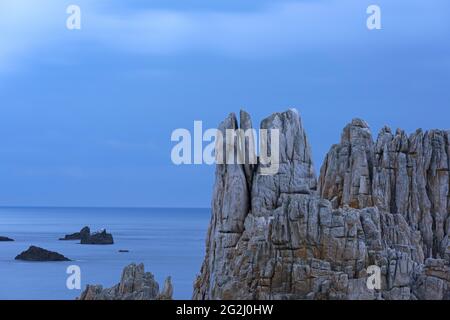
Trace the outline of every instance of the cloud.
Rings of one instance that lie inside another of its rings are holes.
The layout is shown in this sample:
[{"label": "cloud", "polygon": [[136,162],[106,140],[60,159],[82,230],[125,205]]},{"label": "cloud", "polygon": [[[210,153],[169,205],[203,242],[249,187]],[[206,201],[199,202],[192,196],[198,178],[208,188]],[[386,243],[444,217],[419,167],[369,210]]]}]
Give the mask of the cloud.
[{"label": "cloud", "polygon": [[[372,46],[376,33],[369,34],[365,26],[367,15],[365,11],[370,2],[355,0],[292,1],[264,3],[261,7],[243,11],[204,10],[168,9],[146,8],[119,10],[111,4],[101,6],[90,1],[80,0],[75,2],[81,7],[82,19],[82,30],[68,31],[65,27],[67,2],[55,0],[42,0],[35,6],[24,0],[2,0],[0,15],[0,29],[9,31],[0,33],[0,71],[19,66],[25,57],[36,54],[37,49],[44,47],[73,45],[74,38],[78,41],[76,51],[94,45],[116,52],[125,52],[149,55],[208,54],[254,59],[260,57],[289,55],[320,50],[352,50],[348,48],[366,48]],[[424,41],[440,41],[449,35],[449,22],[443,9],[449,7],[447,0],[436,0],[432,5],[428,3],[412,3],[404,1],[378,0],[382,10],[383,29],[377,38],[383,43],[393,47]]]},{"label": "cloud", "polygon": [[[373,44],[373,33],[369,34],[366,25],[368,2],[356,0],[328,0],[324,1],[303,1],[275,2],[255,10],[239,12],[213,11],[147,10],[122,15],[114,14],[93,14],[91,18],[93,35],[100,42],[116,49],[157,55],[187,53],[211,53],[237,57],[256,58],[260,56],[291,54],[329,48],[349,50],[348,46],[364,48]],[[431,38],[437,41],[448,38],[450,24],[441,9],[450,5],[444,0],[435,1],[433,7],[426,3],[395,2],[380,0],[384,29],[381,34],[381,41],[393,46],[403,45],[407,42],[420,42]]]},{"label": "cloud", "polygon": [[[252,12],[221,12],[217,11],[195,12],[170,10],[147,10],[125,16],[111,15],[93,15],[91,20],[94,33],[99,41],[118,49],[153,54],[202,53],[212,53],[236,56],[255,56],[285,53],[294,50],[303,50],[320,44],[324,42],[334,42],[339,39],[351,41],[357,33],[358,26],[350,20],[345,12],[349,5],[338,5],[336,1],[317,2],[293,2],[271,5]],[[361,11],[360,16],[364,18],[365,11]],[[349,6],[354,10],[355,4]],[[365,28],[362,23],[360,29]]]},{"label": "cloud", "polygon": [[34,54],[35,49],[51,43],[54,33],[51,28],[54,26],[54,21],[48,18],[57,16],[57,11],[58,7],[57,2],[50,0],[40,2],[34,4],[28,1],[22,0],[1,0],[0,5],[0,43],[0,72],[15,70],[21,67],[22,60],[30,55]]}]

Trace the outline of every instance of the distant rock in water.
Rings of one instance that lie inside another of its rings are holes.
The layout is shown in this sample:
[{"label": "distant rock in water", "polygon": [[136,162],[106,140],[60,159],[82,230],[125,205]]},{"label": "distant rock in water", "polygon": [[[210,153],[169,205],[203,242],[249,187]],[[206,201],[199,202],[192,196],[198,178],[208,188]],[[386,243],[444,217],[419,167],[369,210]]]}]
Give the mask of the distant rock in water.
[{"label": "distant rock in water", "polygon": [[49,251],[45,249],[38,247],[34,246],[30,246],[27,250],[22,252],[22,253],[15,257],[15,260],[32,261],[71,261],[71,260],[60,254],[56,252]]},{"label": "distant rock in water", "polygon": [[104,288],[100,285],[88,285],[79,298],[79,300],[163,300],[172,299],[173,287],[171,283],[170,277],[167,277],[163,291],[159,294],[159,285],[154,278],[153,274],[149,272],[145,272],[143,263],[137,265],[133,263],[124,268],[120,282],[111,288],[102,289]]},{"label": "distant rock in water", "polygon": [[15,240],[12,239],[7,237],[1,236],[0,237],[0,242],[10,242]]},{"label": "distant rock in water", "polygon": [[120,253],[129,253],[129,250],[125,250],[122,249],[117,251]]},{"label": "distant rock in water", "polygon": [[112,234],[106,232],[106,230],[103,230],[98,232],[86,235],[84,235],[81,239],[81,244],[102,245],[107,245],[114,244],[113,238]]},{"label": "distant rock in water", "polygon": [[82,228],[80,232],[78,232],[71,234],[65,235],[65,237],[63,238],[58,239],[61,240],[81,240],[82,238],[90,235],[90,228],[86,226],[87,227]]},{"label": "distant rock in water", "polygon": [[81,244],[104,245],[114,244],[113,238],[111,234],[107,233],[105,229],[98,232],[92,233],[90,229],[87,225],[78,232],[71,234],[65,235],[65,237],[58,240],[81,240],[80,242]]}]

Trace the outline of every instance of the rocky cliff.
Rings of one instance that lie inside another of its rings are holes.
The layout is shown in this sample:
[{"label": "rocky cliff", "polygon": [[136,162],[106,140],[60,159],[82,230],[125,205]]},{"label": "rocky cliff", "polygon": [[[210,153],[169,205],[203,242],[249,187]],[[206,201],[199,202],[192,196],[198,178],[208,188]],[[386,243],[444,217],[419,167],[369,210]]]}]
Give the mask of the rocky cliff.
[{"label": "rocky cliff", "polygon": [[[193,299],[450,299],[449,236],[449,132],[436,130],[428,132],[418,131],[409,137],[402,131],[392,134],[388,128],[384,128],[375,143],[367,124],[361,120],[354,120],[344,130],[340,144],[332,147],[325,160],[318,181],[314,173],[310,146],[299,116],[295,109],[282,113],[276,113],[261,122],[261,128],[280,130],[280,159],[278,174],[266,176],[260,172],[263,165],[217,164],[212,203],[212,215],[206,242],[206,255],[199,275],[194,285]],[[231,114],[219,127],[222,132],[239,127],[235,115]],[[251,126],[250,116],[242,111],[240,117],[241,128]],[[248,148],[247,143],[239,143],[240,148]]]},{"label": "rocky cliff", "polygon": [[384,211],[401,214],[413,231],[417,231],[422,239],[421,244],[426,257],[443,258],[448,253],[450,226],[449,170],[450,158],[450,131],[434,130],[425,133],[420,129],[408,137],[404,131],[398,129],[394,135],[388,127],[382,129],[374,144],[368,124],[361,120],[354,120],[344,130],[340,144],[333,146],[327,155],[320,175],[320,195],[324,198],[330,200],[335,208],[347,205],[353,208],[363,208],[375,206]]}]

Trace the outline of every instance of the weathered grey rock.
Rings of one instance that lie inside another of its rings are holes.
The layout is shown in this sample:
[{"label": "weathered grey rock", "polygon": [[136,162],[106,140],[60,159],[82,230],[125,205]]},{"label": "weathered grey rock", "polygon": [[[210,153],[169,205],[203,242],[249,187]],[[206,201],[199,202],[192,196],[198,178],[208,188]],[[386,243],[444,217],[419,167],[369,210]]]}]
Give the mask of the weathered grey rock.
[{"label": "weathered grey rock", "polygon": [[7,237],[1,236],[0,237],[0,242],[11,242],[15,240],[12,239]]},{"label": "weathered grey rock", "polygon": [[[228,272],[227,268],[226,251],[236,245],[244,229],[244,221],[250,208],[250,196],[249,185],[247,181],[244,166],[237,164],[216,164],[216,180],[213,192],[212,205],[213,215],[212,215],[206,241],[206,257],[201,271],[206,275],[198,281],[203,281],[202,290],[208,290],[210,283],[225,277]],[[230,114],[218,127],[226,142],[226,129],[238,129],[236,118],[234,114]],[[222,153],[226,154],[226,145]],[[216,275],[211,278],[210,275]]]},{"label": "weathered grey rock", "polygon": [[89,234],[84,233],[82,236],[80,243],[82,244],[99,245],[109,245],[114,244],[114,242],[112,234],[106,232],[106,229],[95,233]]},{"label": "weathered grey rock", "polygon": [[335,208],[346,205],[356,208],[362,208],[372,206],[371,178],[373,174],[373,145],[371,133],[368,124],[360,119],[354,119],[350,124],[345,127],[341,137],[341,144],[333,145],[326,157],[322,167],[319,181],[320,191],[320,195],[324,198],[330,200]]},{"label": "weathered grey rock", "polygon": [[426,257],[445,258],[448,245],[448,236],[450,232],[450,208],[449,185],[450,151],[449,139],[450,131],[434,130],[424,132],[420,129],[408,137],[403,130],[397,130],[394,135],[388,127],[384,127],[380,132],[376,142],[374,144],[367,125],[360,120],[354,120],[344,131],[340,144],[333,146],[328,154],[322,167],[319,185],[321,197],[330,200],[335,208],[347,205],[356,208],[363,208],[375,205],[383,211],[402,214],[412,229],[420,232]]},{"label": "weathered grey rock", "polygon": [[[111,288],[104,288],[100,285],[88,285],[79,298],[79,300],[155,300],[160,298],[159,291],[159,285],[154,278],[153,274],[149,272],[145,272],[143,264],[130,264],[123,270],[120,282]],[[173,288],[170,282],[170,276],[166,282],[163,294],[164,294],[163,299],[172,299]]]},{"label": "weathered grey rock", "polygon": [[415,292],[418,299],[431,300],[450,300],[450,268],[447,260],[429,258],[426,260],[424,269],[415,284]]},{"label": "weathered grey rock", "polygon": [[89,237],[91,232],[90,233],[90,228],[86,226],[87,227],[82,228],[80,232],[78,232],[71,234],[65,235],[64,238],[60,238],[59,240],[80,240],[83,238]]},{"label": "weathered grey rock", "polygon": [[171,281],[171,277],[170,276],[165,279],[165,281],[164,286],[162,291],[161,292],[158,297],[159,300],[172,300],[173,292],[173,286]]},{"label": "weathered grey rock", "polygon": [[69,261],[71,260],[62,255],[56,252],[51,251],[38,247],[34,246],[30,246],[26,251],[24,251],[15,257],[15,260],[32,261]]},{"label": "weathered grey rock", "polygon": [[278,129],[280,133],[279,146],[279,169],[277,174],[273,175],[267,175],[261,174],[260,170],[263,165],[259,164],[256,168],[255,175],[251,191],[251,204],[253,211],[271,210],[277,207],[279,198],[283,194],[308,194],[317,189],[317,181],[313,167],[311,149],[298,113],[294,108],[283,113],[276,113],[262,121],[261,128],[267,130]]},{"label": "weathered grey rock", "polygon": [[[333,146],[322,167],[318,191],[311,158],[310,148],[298,114],[293,109],[283,113],[276,113],[262,122],[261,128],[276,128],[280,130],[280,169],[276,175],[261,175],[259,162],[252,170],[244,165],[218,165],[212,203],[212,216],[207,238],[205,259],[194,285],[193,299],[428,299],[449,297],[448,268],[443,266],[449,260],[440,260],[438,268],[431,262],[424,263],[429,249],[419,223],[415,226],[410,211],[393,210],[392,201],[388,202],[389,206],[379,204],[383,197],[373,195],[380,191],[382,182],[389,182],[389,188],[399,194],[406,191],[400,181],[386,179],[377,171],[392,170],[390,165],[381,165],[380,148],[385,150],[388,143],[397,146],[394,150],[404,151],[405,136],[400,132],[390,140],[388,129],[384,130],[377,143],[373,143],[368,125],[364,121],[356,119],[344,129],[340,144]],[[428,187],[428,195],[438,194],[437,199],[449,196],[442,184],[429,179],[431,164],[426,164]],[[448,233],[439,234],[434,226],[429,226],[433,241],[448,255]],[[380,276],[378,289],[368,286],[371,267],[378,268]],[[443,152],[432,152],[436,168],[445,168]],[[237,128],[236,118],[232,115],[222,123],[221,128]],[[435,150],[444,150],[441,143],[449,140],[432,138]],[[416,158],[416,163],[427,163],[416,154],[408,148]],[[439,221],[448,221],[448,214],[442,216]],[[421,209],[421,204],[404,207]],[[393,156],[388,150],[385,158]],[[420,218],[427,215],[415,212]],[[373,182],[379,173],[378,183]]]}]

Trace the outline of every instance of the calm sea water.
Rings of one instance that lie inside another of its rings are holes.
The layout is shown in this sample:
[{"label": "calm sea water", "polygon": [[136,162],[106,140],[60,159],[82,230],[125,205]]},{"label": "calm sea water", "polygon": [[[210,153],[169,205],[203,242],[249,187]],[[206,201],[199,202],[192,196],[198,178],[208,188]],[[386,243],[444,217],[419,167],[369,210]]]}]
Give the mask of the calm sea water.
[{"label": "calm sea water", "polygon": [[[210,217],[210,209],[177,209],[141,208],[137,209],[115,208],[0,208],[0,235],[15,239],[15,242],[0,242],[0,299],[73,299],[81,294],[81,290],[69,290],[66,286],[67,275],[66,270],[69,265],[78,265],[81,269],[82,290],[87,284],[101,284],[105,287],[113,286],[119,282],[122,270],[129,262],[144,263],[146,271],[152,272],[162,287],[166,276],[172,275],[175,299],[190,299],[194,280],[199,271],[204,254],[205,237]],[[76,232],[86,225],[95,230],[106,228],[108,232],[112,232],[115,241],[115,245],[101,246],[81,245],[76,241],[58,241],[66,234]],[[33,244],[62,254],[75,261],[67,262],[29,262],[15,261],[14,257]],[[130,253],[118,253],[119,249],[127,249]]]}]

